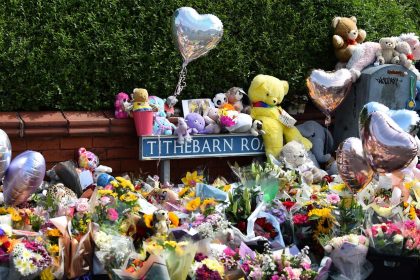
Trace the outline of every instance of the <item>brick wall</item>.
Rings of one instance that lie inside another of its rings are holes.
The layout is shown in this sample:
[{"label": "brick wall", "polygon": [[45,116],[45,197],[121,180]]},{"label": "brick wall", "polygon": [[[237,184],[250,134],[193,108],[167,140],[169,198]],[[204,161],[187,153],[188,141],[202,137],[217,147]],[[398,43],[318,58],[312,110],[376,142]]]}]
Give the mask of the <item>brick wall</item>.
[{"label": "brick wall", "polygon": [[[159,161],[139,161],[139,140],[135,133],[134,125],[131,119],[118,120],[114,118],[112,112],[2,112],[0,116],[0,128],[7,132],[11,141],[13,157],[26,150],[40,151],[45,157],[48,168],[61,161],[74,160],[78,158],[77,152],[78,148],[83,147],[95,153],[99,158],[101,164],[112,167],[115,176],[125,172],[133,172],[137,174],[149,175],[160,174]],[[180,183],[180,178],[188,171],[192,171],[198,168],[205,168],[211,180],[220,175],[231,180],[233,176],[228,166],[228,161],[232,163],[237,162],[241,165],[251,164],[253,157],[184,159],[171,161],[171,182]],[[321,115],[310,106],[310,111],[296,117],[301,121],[309,119],[323,119]]]}]

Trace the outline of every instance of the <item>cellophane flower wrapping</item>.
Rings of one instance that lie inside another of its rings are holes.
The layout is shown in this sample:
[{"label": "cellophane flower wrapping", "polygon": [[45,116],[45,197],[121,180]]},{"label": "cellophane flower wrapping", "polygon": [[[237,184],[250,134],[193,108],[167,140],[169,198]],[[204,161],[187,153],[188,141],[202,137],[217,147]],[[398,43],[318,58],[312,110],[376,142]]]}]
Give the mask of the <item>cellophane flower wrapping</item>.
[{"label": "cellophane flower wrapping", "polygon": [[335,237],[328,242],[324,247],[325,250],[329,255],[332,260],[334,265],[341,274],[337,277],[341,279],[362,280],[367,278],[371,271],[370,265],[366,265],[366,256],[367,256],[369,240],[365,236],[361,235],[350,234],[342,237]]},{"label": "cellophane flower wrapping", "polygon": [[404,237],[402,234],[402,223],[397,223],[388,222],[384,223],[370,225],[366,230],[366,234],[370,237],[370,246],[378,253],[392,255],[401,255],[403,247],[404,241]]},{"label": "cellophane flower wrapping", "polygon": [[94,232],[93,239],[96,246],[95,255],[105,270],[109,273],[114,269],[118,269],[122,268],[127,259],[130,255],[135,249],[131,238],[120,235],[114,235],[108,234],[103,231]]},{"label": "cellophane flower wrapping", "polygon": [[180,242],[173,248],[166,248],[164,252],[164,256],[169,274],[171,280],[184,280],[186,279],[195,255],[197,250],[197,245],[193,243],[189,242]]}]

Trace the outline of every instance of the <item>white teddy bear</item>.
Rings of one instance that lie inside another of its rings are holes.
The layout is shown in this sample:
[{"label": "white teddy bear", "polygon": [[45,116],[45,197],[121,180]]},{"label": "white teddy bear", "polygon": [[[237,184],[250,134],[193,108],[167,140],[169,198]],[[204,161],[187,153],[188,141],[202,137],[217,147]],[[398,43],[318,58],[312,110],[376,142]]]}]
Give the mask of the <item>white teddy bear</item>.
[{"label": "white teddy bear", "polygon": [[299,172],[304,182],[309,185],[313,183],[317,183],[321,182],[323,178],[327,175],[327,172],[321,169],[317,168],[313,162],[308,156],[307,152],[302,144],[296,141],[291,141],[286,144],[282,149],[280,154],[286,164],[286,167],[296,170]]}]

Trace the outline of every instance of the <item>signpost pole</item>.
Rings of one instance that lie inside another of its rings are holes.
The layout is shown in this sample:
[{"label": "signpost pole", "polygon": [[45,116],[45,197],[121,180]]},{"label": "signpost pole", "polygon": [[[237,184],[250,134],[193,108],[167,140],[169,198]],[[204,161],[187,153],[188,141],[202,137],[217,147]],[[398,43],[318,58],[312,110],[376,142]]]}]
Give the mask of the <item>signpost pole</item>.
[{"label": "signpost pole", "polygon": [[170,182],[170,160],[168,159],[164,159],[166,160],[162,160],[160,164],[160,177],[162,181],[163,179],[163,183],[168,182]]}]

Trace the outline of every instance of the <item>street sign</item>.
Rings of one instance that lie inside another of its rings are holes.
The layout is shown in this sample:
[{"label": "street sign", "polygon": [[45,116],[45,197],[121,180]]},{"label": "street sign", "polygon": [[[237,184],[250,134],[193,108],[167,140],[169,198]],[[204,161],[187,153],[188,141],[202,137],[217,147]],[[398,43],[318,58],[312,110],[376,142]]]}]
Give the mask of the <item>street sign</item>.
[{"label": "street sign", "polygon": [[236,156],[244,156],[261,155],[265,154],[263,142],[261,137],[256,137],[250,134],[215,134],[211,135],[193,135],[191,142],[181,145],[177,143],[177,136],[144,136],[140,137],[140,160],[174,159],[191,158],[221,157]]}]

